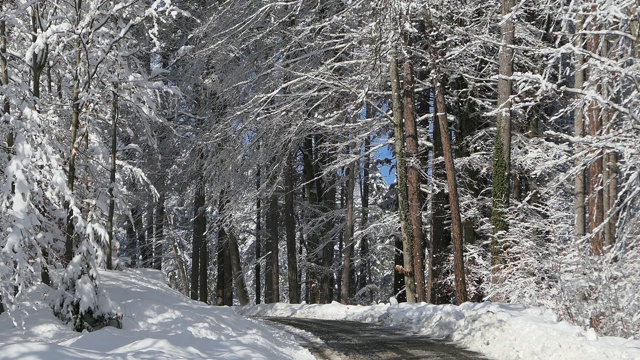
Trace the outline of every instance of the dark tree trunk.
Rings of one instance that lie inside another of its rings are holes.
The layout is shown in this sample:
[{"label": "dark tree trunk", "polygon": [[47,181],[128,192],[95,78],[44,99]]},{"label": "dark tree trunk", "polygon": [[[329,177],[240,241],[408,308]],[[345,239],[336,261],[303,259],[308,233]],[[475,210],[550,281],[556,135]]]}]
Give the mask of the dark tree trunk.
[{"label": "dark tree trunk", "polygon": [[154,213],[154,204],[151,202],[147,204],[146,218],[145,225],[146,241],[142,249],[142,263],[143,267],[147,268],[151,268],[153,264],[153,253],[154,233],[153,229]]},{"label": "dark tree trunk", "polygon": [[[206,248],[206,241],[205,236],[207,224],[206,217],[204,178],[201,170],[200,170],[194,195],[194,210],[192,250],[191,292],[191,299],[207,302],[206,285],[204,287],[205,294],[202,294],[203,289],[202,284],[207,284],[207,276],[208,258]],[[202,155],[200,155],[198,160],[202,161]]]},{"label": "dark tree trunk", "polygon": [[347,168],[346,208],[346,227],[344,236],[343,261],[343,266],[341,280],[340,298],[343,304],[347,304],[352,295],[352,269],[351,264],[355,245],[354,232],[354,200],[355,178],[355,161]]},{"label": "dark tree trunk", "polygon": [[233,233],[230,233],[228,237],[229,241],[229,250],[230,260],[233,276],[233,281],[235,285],[236,291],[240,305],[243,306],[247,305],[249,302],[249,297],[248,295],[241,264],[241,258],[238,244],[237,239]]},{"label": "dark tree trunk", "polygon": [[294,190],[295,188],[293,174],[294,170],[293,168],[292,157],[288,157],[287,170],[285,170],[284,218],[286,235],[287,257],[288,280],[289,294],[289,303],[296,304],[300,302],[300,287],[298,283],[298,270],[296,244],[296,237],[294,199]]},{"label": "dark tree trunk", "polygon": [[111,93],[113,97],[112,102],[111,144],[110,165],[110,183],[108,191],[109,201],[107,224],[108,241],[105,254],[106,258],[106,266],[108,270],[113,270],[113,265],[112,260],[113,256],[112,252],[113,246],[113,228],[115,205],[114,191],[116,184],[116,173],[117,131],[118,109],[118,96],[115,90]]},{"label": "dark tree trunk", "polygon": [[[427,288],[427,302],[435,304],[443,304],[450,303],[451,296],[451,292],[448,288],[445,281],[446,276],[444,271],[449,254],[447,250],[451,242],[451,234],[450,229],[445,225],[450,217],[447,195],[445,191],[446,176],[446,172],[444,167],[441,129],[436,116],[433,117],[433,154],[432,173],[434,188],[431,201],[431,239],[429,247],[428,285]],[[438,114],[437,106],[434,106],[434,114]]]},{"label": "dark tree trunk", "polygon": [[[262,227],[261,222],[262,218],[261,209],[261,200],[259,196],[256,200],[256,217],[255,240],[256,241],[255,250],[256,251],[255,256],[256,261],[255,264],[255,303],[260,305],[261,299],[261,257]],[[259,192],[261,184],[260,175],[260,167],[258,167],[256,177],[256,190]]]},{"label": "dark tree trunk", "polygon": [[[361,190],[361,204],[362,208],[361,217],[361,229],[366,229],[368,225],[369,189],[370,174],[369,173],[370,161],[371,157],[368,153],[370,150],[371,145],[369,136],[367,136],[364,141],[364,154]],[[370,270],[368,237],[366,235],[361,238],[360,245],[360,260],[358,268],[358,284],[355,291],[359,292],[366,287],[371,276]],[[367,116],[369,116],[369,112],[367,110]],[[370,296],[369,301],[373,300]]]},{"label": "dark tree trunk", "polygon": [[266,223],[267,237],[267,256],[265,282],[265,303],[275,303],[279,301],[279,263],[278,259],[279,255],[279,211],[278,196],[274,194],[270,197]]},{"label": "dark tree trunk", "polygon": [[405,143],[404,139],[405,133],[403,121],[403,104],[401,98],[401,91],[397,60],[393,54],[392,57],[390,71],[393,105],[394,140],[396,160],[397,184],[398,207],[403,245],[403,249],[404,267],[402,271],[405,277],[405,281],[407,301],[412,303],[416,302],[416,288],[413,256],[414,246],[414,237],[409,210],[409,202],[407,188],[407,184],[408,178],[404,145]]},{"label": "dark tree trunk", "polygon": [[164,248],[164,240],[165,204],[164,206],[165,198],[164,190],[163,192],[161,192],[156,205],[155,214],[155,221],[154,250],[153,265],[154,269],[161,270],[162,268],[162,264]]},{"label": "dark tree trunk", "polygon": [[461,304],[467,301],[466,277],[464,269],[464,263],[461,220],[458,198],[457,182],[452,149],[447,119],[444,95],[444,87],[442,83],[443,77],[439,64],[440,58],[439,51],[435,46],[435,30],[431,23],[430,14],[425,7],[425,23],[427,30],[431,35],[429,51],[432,58],[432,66],[434,74],[434,86],[436,97],[436,107],[438,110],[437,119],[441,130],[441,135],[449,193],[449,204],[451,213],[453,242],[454,246],[454,273],[456,292],[456,303]]}]

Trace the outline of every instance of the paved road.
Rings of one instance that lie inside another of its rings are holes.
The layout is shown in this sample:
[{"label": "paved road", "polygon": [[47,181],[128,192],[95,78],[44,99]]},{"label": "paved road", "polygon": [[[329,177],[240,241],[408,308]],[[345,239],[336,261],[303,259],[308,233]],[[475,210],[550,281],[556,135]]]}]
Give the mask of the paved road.
[{"label": "paved road", "polygon": [[[483,359],[480,355],[460,348],[443,341],[438,341],[421,336],[404,333],[397,329],[370,324],[342,321],[289,318],[277,318],[272,317],[263,319],[269,321],[271,325],[292,333],[302,345],[307,348],[319,359],[333,360],[338,359],[393,359],[397,360],[412,359],[453,360],[476,360]],[[289,326],[301,329],[306,331],[301,331],[290,328]]]}]

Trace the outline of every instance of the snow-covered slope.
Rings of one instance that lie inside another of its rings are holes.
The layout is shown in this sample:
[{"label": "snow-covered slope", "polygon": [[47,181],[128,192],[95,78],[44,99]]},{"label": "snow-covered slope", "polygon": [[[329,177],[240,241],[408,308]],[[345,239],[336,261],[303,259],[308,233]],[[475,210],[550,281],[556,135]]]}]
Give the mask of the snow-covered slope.
[{"label": "snow-covered slope", "polygon": [[336,303],[325,305],[303,305],[269,304],[251,306],[237,309],[240,314],[260,316],[285,316],[324,319],[345,320],[384,324],[407,329],[409,331],[451,340],[467,348],[484,354],[493,359],[516,360],[640,360],[640,341],[611,337],[598,337],[593,330],[586,331],[580,328],[558,320],[552,311],[541,308],[528,308],[512,305],[486,302],[486,303],[466,303],[460,306],[447,305],[411,304],[404,303],[396,305],[382,304],[370,306],[347,306]]},{"label": "snow-covered slope", "polygon": [[76,333],[57,319],[44,301],[44,286],[33,289],[28,295],[28,306],[12,313],[13,319],[6,313],[0,315],[0,359],[40,359],[45,360],[72,359],[246,359],[314,359],[311,354],[297,345],[288,335],[279,333],[261,323],[243,318],[227,307],[212,307],[189,299],[165,285],[160,272],[151,270],[128,270],[124,272],[101,272],[102,283],[114,304],[124,316],[122,329],[106,328],[90,333]]}]

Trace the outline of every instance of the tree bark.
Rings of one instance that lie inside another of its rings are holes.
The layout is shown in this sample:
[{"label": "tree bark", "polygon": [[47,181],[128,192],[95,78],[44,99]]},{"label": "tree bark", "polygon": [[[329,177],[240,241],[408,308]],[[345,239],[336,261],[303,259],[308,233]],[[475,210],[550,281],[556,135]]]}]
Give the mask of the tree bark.
[{"label": "tree bark", "polygon": [[[511,105],[513,65],[514,52],[513,50],[515,30],[515,24],[510,15],[516,0],[502,0],[501,13],[503,17],[501,28],[501,43],[499,57],[499,68],[496,134],[494,150],[493,185],[493,207],[491,219],[494,235],[491,241],[492,264],[495,272],[499,271],[499,266],[505,263],[501,241],[502,235],[508,228],[508,224],[505,218],[506,212],[509,206],[510,190],[511,124]],[[494,282],[499,281],[497,276],[492,278]]]},{"label": "tree bark", "polygon": [[[206,226],[205,191],[205,184],[202,167],[203,156],[201,152],[198,158],[198,178],[194,195],[194,213],[192,243],[192,260],[191,283],[191,299],[207,302],[207,294],[201,294],[202,288],[201,284],[207,282],[207,276],[208,258],[206,252],[205,238]],[[201,279],[202,275],[205,279]]]},{"label": "tree bark", "polygon": [[355,161],[348,166],[347,171],[346,208],[346,228],[344,238],[344,243],[343,263],[341,285],[341,302],[347,305],[352,294],[350,293],[351,285],[351,277],[352,273],[351,268],[351,263],[354,247],[354,200],[355,178]]},{"label": "tree bark", "polygon": [[[364,230],[368,227],[369,201],[370,164],[371,158],[369,152],[371,148],[371,141],[369,136],[367,136],[364,141],[364,152],[363,167],[361,189],[361,205],[362,209],[361,214],[361,229]],[[371,279],[371,272],[369,258],[369,249],[368,236],[363,235],[360,241],[360,259],[358,273],[358,284],[356,290],[358,293],[367,286],[369,279]],[[369,109],[367,109],[367,116],[369,116]],[[373,300],[370,296],[369,301]]]},{"label": "tree bark", "polygon": [[[256,253],[255,254],[255,303],[260,305],[261,299],[261,257],[262,227],[261,222],[262,218],[261,209],[261,200],[258,194],[256,201],[256,216],[255,239],[256,243],[255,248]],[[257,169],[256,180],[256,190],[259,192],[261,184],[260,175],[260,169],[259,165]]]},{"label": "tree bark", "polygon": [[229,241],[229,251],[230,259],[233,275],[233,280],[235,284],[236,291],[240,305],[243,306],[249,304],[249,297],[248,295],[241,264],[241,260],[239,248],[237,240],[234,234],[230,233],[228,237]]},{"label": "tree bark", "polygon": [[[454,274],[456,293],[456,302],[458,305],[467,301],[466,276],[465,277],[461,219],[458,198],[456,175],[446,112],[444,93],[444,88],[441,82],[443,78],[439,63],[441,60],[438,50],[435,46],[437,43],[432,36],[429,48],[434,76],[434,86],[436,98],[436,107],[439,111],[436,115],[441,131],[441,137],[447,177],[447,183],[449,191],[449,202],[451,214],[453,242],[454,246]],[[425,7],[425,19],[427,31],[434,36],[436,32],[431,22],[429,10]]]},{"label": "tree bark", "polygon": [[[585,183],[585,174],[582,163],[582,156],[576,158],[574,165],[580,169],[577,173],[574,179],[574,231],[576,239],[582,238],[586,233],[585,194],[586,190]],[[583,95],[577,95],[579,102],[576,107],[574,113],[574,125],[576,138],[583,138],[585,134],[584,113]],[[584,85],[584,57],[580,52],[576,52],[575,57],[575,72],[574,87],[578,90],[582,90]],[[578,34],[582,29],[582,20],[580,19],[576,25],[576,40],[574,45],[580,50],[583,45],[583,40],[582,35]],[[575,145],[574,150],[574,154],[580,154],[583,150],[581,145]]]},{"label": "tree bark", "polygon": [[284,217],[286,237],[287,257],[288,280],[289,294],[289,303],[294,304],[300,303],[300,287],[298,283],[298,270],[296,244],[295,214],[294,199],[293,157],[289,156],[287,160],[287,167],[285,171]]},{"label": "tree bark", "polygon": [[116,137],[117,135],[118,103],[117,84],[114,84],[115,88],[111,95],[113,96],[112,103],[111,145],[110,164],[110,183],[108,191],[109,201],[107,223],[108,243],[106,247],[106,266],[109,271],[113,269],[112,257],[113,257],[112,251],[113,247],[113,226],[115,206],[114,190],[116,185],[116,163],[117,141]]},{"label": "tree bark", "polygon": [[442,138],[440,126],[436,114],[440,111],[434,101],[433,134],[433,143],[432,182],[433,186],[431,202],[431,240],[429,246],[428,282],[427,289],[427,302],[434,304],[443,304],[450,303],[450,299],[451,295],[444,278],[444,271],[448,255],[447,249],[451,243],[451,231],[446,227],[447,220],[450,216],[447,206],[447,196],[444,186],[447,180],[446,170],[444,169]]},{"label": "tree bark", "polygon": [[265,303],[275,303],[279,301],[279,216],[279,211],[278,196],[274,194],[270,198],[266,221],[267,239],[266,249],[267,253],[266,271],[265,278]]},{"label": "tree bark", "polygon": [[[414,91],[414,81],[413,66],[409,49],[410,43],[407,39],[405,45],[407,55],[406,55],[403,67],[404,71],[403,96],[404,107],[403,114],[405,125],[405,135],[406,155],[409,160],[407,169],[408,191],[408,201],[409,213],[413,235],[413,245],[412,256],[414,264],[413,268],[416,286],[416,302],[422,302],[426,301],[424,270],[424,240],[422,220],[422,198],[420,190],[421,178],[420,180],[418,137],[415,112]],[[408,34],[404,36],[408,39]]]},{"label": "tree bark", "polygon": [[[601,255],[603,251],[604,243],[603,229],[599,229],[602,224],[604,219],[603,186],[602,180],[603,172],[603,153],[602,149],[591,149],[595,156],[589,167],[589,194],[588,205],[589,231],[591,238],[591,251],[593,255]],[[588,106],[587,112],[588,122],[587,126],[590,137],[599,135],[602,129],[602,116],[601,109],[596,100],[592,100]],[[600,55],[601,42],[600,35],[589,35],[586,45],[589,52]],[[602,88],[601,84],[595,84],[597,92],[602,92]]]},{"label": "tree bark", "polygon": [[416,303],[416,291],[415,272],[413,267],[414,262],[412,258],[414,237],[409,212],[409,207],[407,189],[407,170],[404,143],[403,104],[401,98],[401,91],[397,60],[394,54],[392,56],[390,70],[392,94],[393,105],[394,139],[396,158],[398,208],[400,221],[403,245],[404,269],[407,302]]}]

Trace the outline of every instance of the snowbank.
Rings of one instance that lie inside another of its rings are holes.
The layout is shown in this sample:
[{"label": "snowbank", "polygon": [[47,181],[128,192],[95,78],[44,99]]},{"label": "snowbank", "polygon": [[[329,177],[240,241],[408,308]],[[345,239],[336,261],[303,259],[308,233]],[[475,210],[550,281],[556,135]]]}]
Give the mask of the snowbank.
[{"label": "snowbank", "polygon": [[493,359],[516,360],[550,359],[557,360],[640,360],[640,341],[611,337],[598,337],[592,329],[587,331],[559,320],[552,311],[541,308],[525,308],[521,306],[486,302],[482,303],[466,303],[460,306],[448,305],[411,304],[403,303],[396,305],[382,304],[370,306],[348,306],[335,303],[325,305],[309,305],[267,304],[250,306],[236,309],[240,314],[254,316],[282,316],[337,320],[345,320],[383,324],[438,338],[451,340],[471,350],[479,352]]},{"label": "snowbank", "polygon": [[44,360],[73,359],[243,359],[313,359],[312,355],[295,343],[289,335],[276,333],[273,329],[258,322],[241,317],[228,307],[212,307],[189,299],[166,286],[159,271],[149,270],[128,270],[124,272],[100,272],[103,286],[120,313],[124,314],[123,329],[106,328],[90,333],[79,333],[72,331],[71,326],[62,324],[53,314],[44,299],[45,286],[37,287],[27,295],[26,306],[12,313],[13,319],[6,313],[0,315],[0,359],[40,359]]}]

